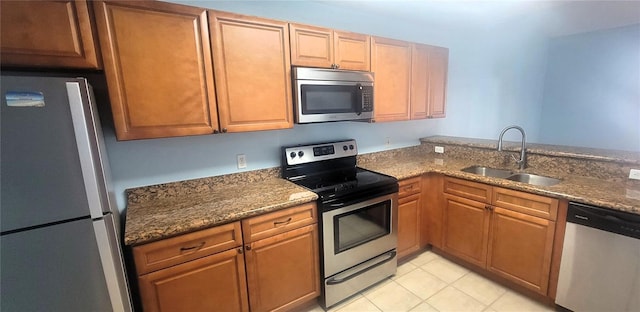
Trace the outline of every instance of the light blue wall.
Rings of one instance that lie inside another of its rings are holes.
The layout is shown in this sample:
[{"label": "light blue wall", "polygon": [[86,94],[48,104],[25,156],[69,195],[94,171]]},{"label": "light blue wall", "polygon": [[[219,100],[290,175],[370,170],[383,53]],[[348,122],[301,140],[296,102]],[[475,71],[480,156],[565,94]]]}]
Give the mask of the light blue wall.
[{"label": "light blue wall", "polygon": [[640,24],[630,26],[552,39],[549,48],[549,58],[542,110],[540,140],[550,144],[554,144],[640,151]]},{"label": "light blue wall", "polygon": [[[420,144],[418,138],[433,135],[448,135],[496,139],[501,129],[510,124],[521,124],[527,131],[528,137],[535,141],[540,117],[540,104],[546,58],[546,40],[538,36],[530,29],[515,27],[479,30],[471,29],[460,32],[456,30],[432,28],[398,19],[387,19],[321,3],[304,1],[192,1],[181,3],[250,15],[259,16],[442,46],[450,48],[447,100],[447,117],[442,119],[370,124],[350,122],[304,125],[296,125],[293,129],[270,131],[117,142],[112,129],[105,129],[105,133],[119,209],[125,209],[124,190],[128,188],[237,172],[236,154],[246,154],[249,170],[279,166],[280,147],[284,145],[350,138],[357,139],[360,154]],[[391,140],[390,146],[384,145],[387,137]]]}]

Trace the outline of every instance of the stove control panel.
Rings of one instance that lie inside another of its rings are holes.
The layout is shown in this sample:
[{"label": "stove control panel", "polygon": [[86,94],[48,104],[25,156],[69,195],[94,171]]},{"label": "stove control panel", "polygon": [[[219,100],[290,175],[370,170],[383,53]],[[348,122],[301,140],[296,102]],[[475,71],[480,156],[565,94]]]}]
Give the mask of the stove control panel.
[{"label": "stove control panel", "polygon": [[284,148],[283,152],[287,160],[287,165],[294,165],[332,159],[353,156],[357,156],[357,146],[355,140],[346,140],[344,141],[307,145],[302,145]]}]

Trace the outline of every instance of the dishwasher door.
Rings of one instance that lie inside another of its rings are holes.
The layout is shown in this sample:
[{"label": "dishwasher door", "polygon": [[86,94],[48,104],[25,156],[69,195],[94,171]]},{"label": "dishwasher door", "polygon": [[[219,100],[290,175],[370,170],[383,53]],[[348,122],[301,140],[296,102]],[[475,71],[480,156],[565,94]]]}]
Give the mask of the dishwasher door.
[{"label": "dishwasher door", "polygon": [[575,203],[570,203],[567,218],[567,223],[562,255],[556,299],[556,304],[574,311],[640,311],[640,215],[638,215]]}]

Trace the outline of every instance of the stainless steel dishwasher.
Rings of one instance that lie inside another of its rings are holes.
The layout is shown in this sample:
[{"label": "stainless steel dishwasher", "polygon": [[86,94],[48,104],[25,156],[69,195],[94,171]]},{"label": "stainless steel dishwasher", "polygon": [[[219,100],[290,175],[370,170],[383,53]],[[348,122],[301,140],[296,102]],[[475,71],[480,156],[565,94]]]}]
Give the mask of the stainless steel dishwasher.
[{"label": "stainless steel dishwasher", "polygon": [[556,300],[556,304],[574,311],[640,311],[640,215],[571,202],[568,208],[567,223],[562,255]]}]

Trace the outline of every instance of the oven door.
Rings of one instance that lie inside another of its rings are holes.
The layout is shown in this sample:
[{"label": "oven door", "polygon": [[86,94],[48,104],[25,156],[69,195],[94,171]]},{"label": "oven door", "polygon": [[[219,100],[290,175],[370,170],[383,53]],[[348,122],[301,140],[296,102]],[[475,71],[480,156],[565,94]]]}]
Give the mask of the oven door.
[{"label": "oven door", "polygon": [[353,120],[369,120],[373,117],[372,98],[373,88],[371,83],[360,83],[345,81],[300,80],[299,80],[295,83],[296,91],[296,123],[306,123],[336,121]]},{"label": "oven door", "polygon": [[[397,193],[393,193],[328,211],[322,213],[324,270],[324,276],[328,277],[349,268],[373,258],[396,248],[397,244]],[[339,205],[338,202],[332,205]]]}]

